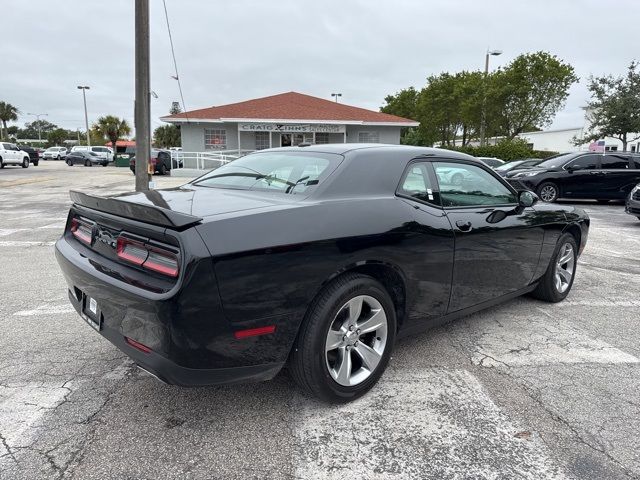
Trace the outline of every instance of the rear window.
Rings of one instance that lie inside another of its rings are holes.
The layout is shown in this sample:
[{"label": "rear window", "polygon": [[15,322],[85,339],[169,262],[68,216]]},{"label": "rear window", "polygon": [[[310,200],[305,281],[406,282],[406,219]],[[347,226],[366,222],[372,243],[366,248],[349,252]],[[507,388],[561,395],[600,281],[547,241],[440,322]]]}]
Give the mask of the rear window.
[{"label": "rear window", "polygon": [[343,158],[342,155],[311,152],[268,152],[251,154],[222,166],[193,181],[194,185],[208,187],[263,191],[297,194],[303,193],[322,182],[336,168]]}]

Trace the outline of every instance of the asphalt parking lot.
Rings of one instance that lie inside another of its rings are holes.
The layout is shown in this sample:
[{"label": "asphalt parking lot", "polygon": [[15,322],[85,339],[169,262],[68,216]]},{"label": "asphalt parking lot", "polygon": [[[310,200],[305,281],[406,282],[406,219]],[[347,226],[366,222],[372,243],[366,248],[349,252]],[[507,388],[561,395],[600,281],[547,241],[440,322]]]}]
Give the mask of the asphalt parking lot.
[{"label": "asphalt parking lot", "polygon": [[[0,172],[0,479],[96,478],[327,479],[627,479],[640,477],[640,221],[624,213],[622,204],[583,203],[592,220],[589,244],[580,260],[573,290],[565,302],[552,305],[525,297],[398,343],[388,369],[377,386],[363,398],[346,406],[327,406],[304,397],[285,372],[269,383],[210,388],[187,389],[164,385],[134,367],[128,359],[81,320],[67,301],[66,286],[53,255],[53,244],[63,228],[69,203],[68,189],[78,188],[100,194],[133,189],[133,177],[128,169],[71,167],[50,161],[28,169],[6,168]],[[158,187],[180,185],[184,178],[156,177]]]}]

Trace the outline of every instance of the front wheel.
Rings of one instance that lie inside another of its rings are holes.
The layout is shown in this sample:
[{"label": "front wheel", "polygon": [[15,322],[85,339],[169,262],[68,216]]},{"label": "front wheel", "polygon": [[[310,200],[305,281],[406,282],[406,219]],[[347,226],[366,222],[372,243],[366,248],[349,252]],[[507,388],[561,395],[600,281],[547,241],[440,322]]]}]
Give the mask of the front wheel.
[{"label": "front wheel", "polygon": [[577,257],[578,247],[575,238],[570,234],[563,234],[558,241],[555,251],[547,270],[532,293],[533,296],[544,301],[555,303],[564,300],[571,289],[575,276],[577,264]]},{"label": "front wheel", "polygon": [[56,160],[61,160],[61,158],[59,154],[56,158]]},{"label": "front wheel", "polygon": [[553,183],[549,182],[545,182],[538,187],[537,192],[538,196],[545,202],[552,203],[558,199],[559,193],[558,187]]},{"label": "front wheel", "polygon": [[26,157],[24,159],[23,157],[22,165],[21,163],[22,168],[28,168],[29,166],[29,159],[30,158]]},{"label": "front wheel", "polygon": [[91,167],[92,165],[91,161],[87,160],[85,162],[85,167]]},{"label": "front wheel", "polygon": [[168,171],[168,170],[165,164],[161,164],[159,169],[159,173],[164,176],[165,175],[167,175]]},{"label": "front wheel", "polygon": [[4,164],[4,163],[0,157],[0,169],[3,169],[5,165]]},{"label": "front wheel", "polygon": [[33,161],[32,164],[37,167],[39,163],[39,160],[35,160],[37,161]]},{"label": "front wheel", "polygon": [[384,287],[371,277],[357,274],[345,274],[328,285],[313,302],[306,315],[291,355],[291,375],[306,393],[331,403],[343,403],[356,399],[372,388],[385,370],[395,341],[396,323],[394,304]]}]

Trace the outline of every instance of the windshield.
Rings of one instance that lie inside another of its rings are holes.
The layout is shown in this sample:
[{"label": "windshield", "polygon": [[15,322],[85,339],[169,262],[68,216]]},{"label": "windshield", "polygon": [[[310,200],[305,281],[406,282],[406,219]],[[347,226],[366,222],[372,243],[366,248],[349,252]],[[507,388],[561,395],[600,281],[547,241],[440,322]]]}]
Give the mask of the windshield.
[{"label": "windshield", "polygon": [[222,166],[193,181],[192,185],[219,188],[266,191],[294,194],[302,193],[321,182],[332,172],[342,160],[342,156],[334,154],[294,151],[296,152],[281,152],[255,153],[246,156]]},{"label": "windshield", "polygon": [[536,165],[536,167],[543,168],[557,168],[563,166],[566,162],[575,157],[575,154],[569,153],[571,154],[561,154],[553,156],[542,162]]},{"label": "windshield", "polygon": [[512,161],[499,166],[495,168],[495,170],[500,171],[506,171],[517,166],[523,163],[523,161]]}]

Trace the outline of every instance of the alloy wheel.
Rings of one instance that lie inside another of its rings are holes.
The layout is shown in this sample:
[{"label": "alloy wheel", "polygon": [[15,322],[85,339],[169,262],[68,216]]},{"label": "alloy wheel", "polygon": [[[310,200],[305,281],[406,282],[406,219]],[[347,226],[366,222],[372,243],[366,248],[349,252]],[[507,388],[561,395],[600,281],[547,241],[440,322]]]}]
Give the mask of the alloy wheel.
[{"label": "alloy wheel", "polygon": [[575,269],[575,258],[573,246],[569,243],[565,243],[560,249],[556,263],[554,279],[555,288],[560,293],[564,293],[569,288]]},{"label": "alloy wheel", "polygon": [[339,384],[343,386],[355,386],[365,381],[373,373],[380,362],[385,351],[388,335],[388,325],[387,316],[384,309],[379,301],[370,295],[359,295],[346,302],[337,313],[328,331],[325,346],[325,357],[326,365],[332,378]]},{"label": "alloy wheel", "polygon": [[541,199],[546,202],[551,202],[556,198],[557,194],[556,189],[554,186],[550,185],[546,185],[541,189],[540,194]]}]

